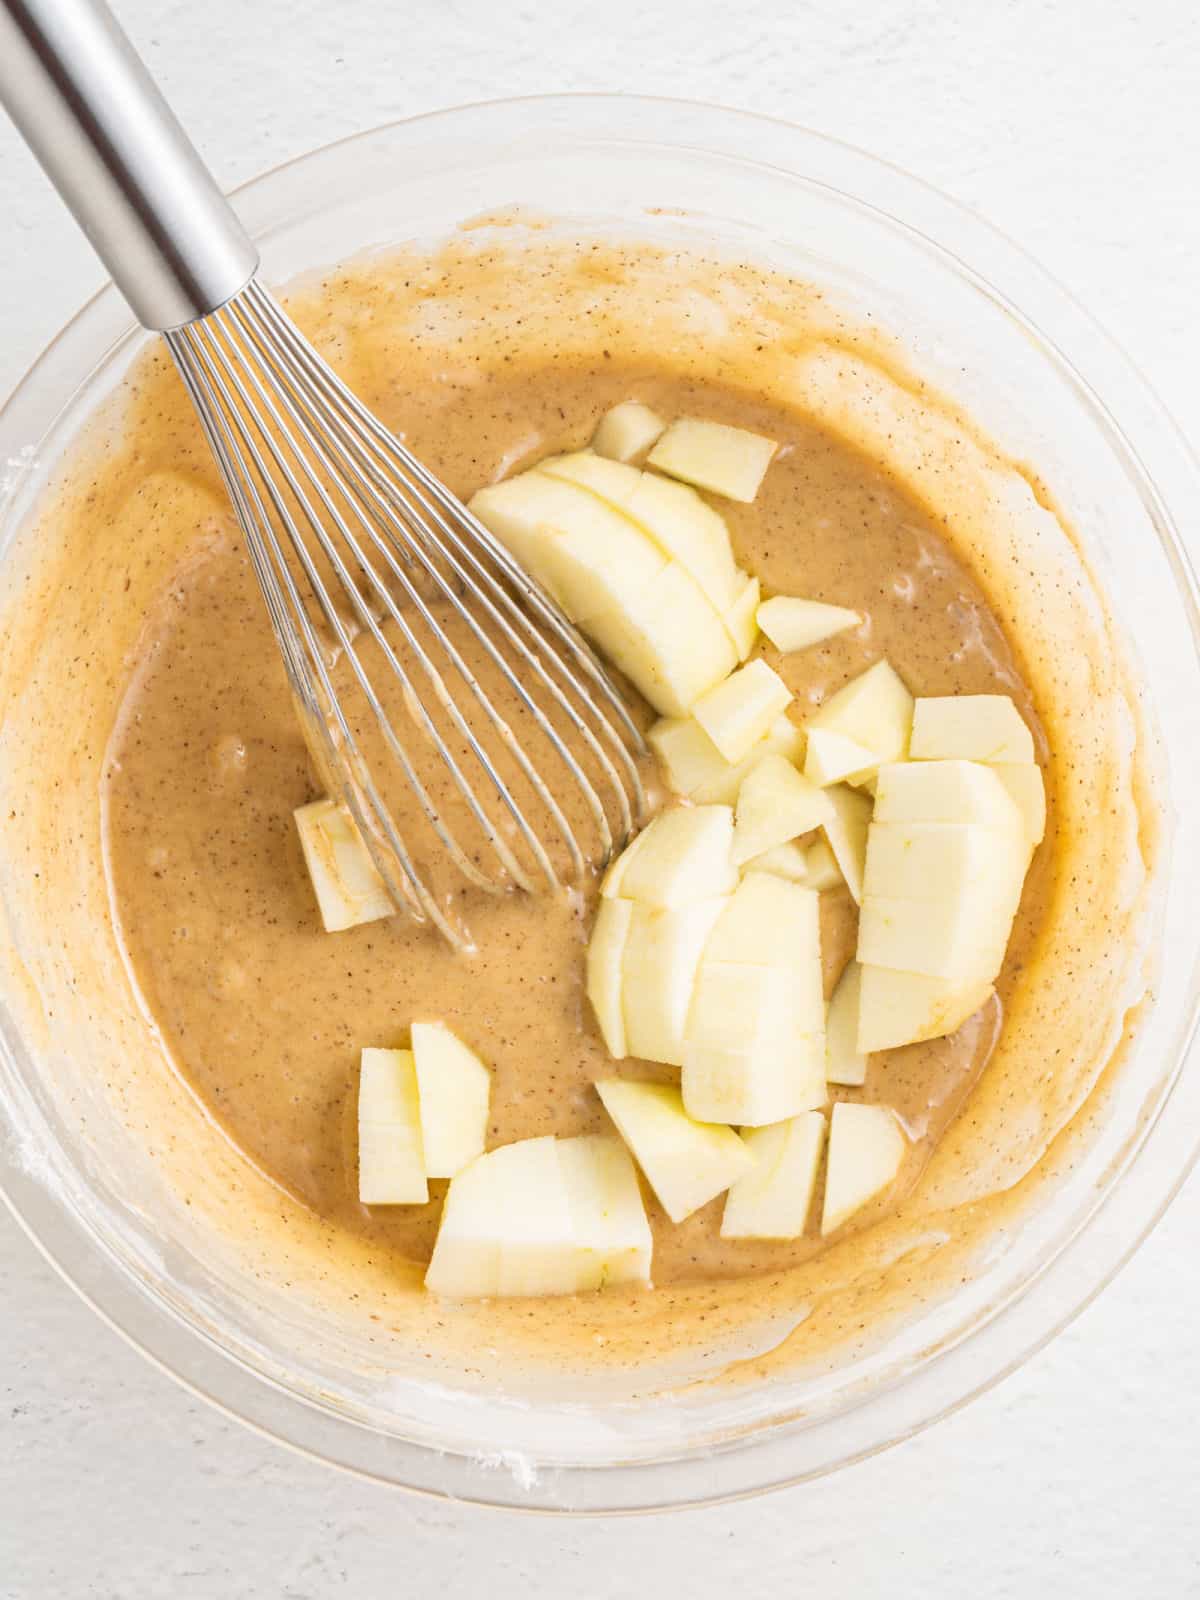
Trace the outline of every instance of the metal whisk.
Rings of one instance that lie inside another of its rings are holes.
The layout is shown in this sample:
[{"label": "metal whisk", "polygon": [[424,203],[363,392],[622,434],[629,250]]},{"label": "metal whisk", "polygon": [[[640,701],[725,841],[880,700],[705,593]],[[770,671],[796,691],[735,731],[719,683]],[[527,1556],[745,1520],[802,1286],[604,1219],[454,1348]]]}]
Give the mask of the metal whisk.
[{"label": "metal whisk", "polygon": [[461,944],[468,939],[441,870],[480,890],[565,884],[607,859],[641,817],[645,802],[637,764],[643,742],[620,693],[574,628],[504,548],[345,386],[257,279],[258,253],[101,0],[0,0],[0,99],[81,224],[143,326],[163,333],[196,409],[237,515],[273,627],[306,739],[325,785],[352,814],[393,902]]}]

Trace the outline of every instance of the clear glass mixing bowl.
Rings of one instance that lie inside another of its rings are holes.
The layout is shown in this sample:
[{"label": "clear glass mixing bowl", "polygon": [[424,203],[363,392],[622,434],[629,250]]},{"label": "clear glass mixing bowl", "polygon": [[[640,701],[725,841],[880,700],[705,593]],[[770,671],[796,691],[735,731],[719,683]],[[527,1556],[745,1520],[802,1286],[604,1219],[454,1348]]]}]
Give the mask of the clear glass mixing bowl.
[{"label": "clear glass mixing bowl", "polygon": [[[1196,590],[1184,543],[1200,531],[1200,472],[1178,433],[1138,374],[1066,292],[988,225],[890,165],[797,127],[699,105],[650,99],[568,96],[477,105],[395,124],[313,153],[247,185],[236,203],[263,248],[266,277],[275,283],[375,245],[442,234],[466,217],[517,202],[543,213],[679,231],[844,287],[911,336],[917,355],[1013,453],[1033,462],[1075,519],[1133,642],[1170,762],[1169,793],[1179,797],[1156,1001],[1123,1072],[1109,1124],[1075,1174],[980,1277],[876,1354],[802,1391],[767,1384],[669,1414],[650,1406],[614,1418],[429,1390],[420,1398],[360,1394],[348,1375],[307,1368],[294,1349],[248,1336],[232,1303],[215,1315],[186,1252],[164,1253],[140,1197],[109,1190],[89,1168],[7,1012],[0,1014],[0,1099],[7,1125],[0,1175],[10,1206],[49,1258],[102,1315],[175,1377],[238,1417],[315,1456],[391,1483],[467,1500],[524,1508],[617,1512],[730,1498],[826,1472],[917,1431],[1009,1372],[1082,1308],[1144,1237],[1189,1171],[1200,1139],[1200,1066],[1189,1051],[1196,1011],[1200,923],[1193,910],[1200,874],[1200,700]],[[57,458],[145,340],[111,287],[97,296],[41,357],[0,415],[0,549],[5,553]]]}]

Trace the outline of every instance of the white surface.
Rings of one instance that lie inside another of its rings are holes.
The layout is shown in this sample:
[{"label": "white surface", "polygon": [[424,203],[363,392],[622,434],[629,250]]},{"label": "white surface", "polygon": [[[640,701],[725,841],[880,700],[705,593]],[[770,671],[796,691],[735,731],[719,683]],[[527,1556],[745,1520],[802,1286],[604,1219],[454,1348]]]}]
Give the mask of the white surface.
[{"label": "white surface", "polygon": [[[408,1595],[636,1597],[670,1583],[702,1600],[736,1585],[755,1595],[990,1597],[1174,1596],[1200,1592],[1200,1424],[1193,1404],[1200,1389],[1200,1182],[1194,1179],[1137,1260],[1065,1336],[997,1390],[918,1440],[829,1481],[728,1509],[623,1523],[541,1522],[426,1503],[343,1478],[255,1437],[182,1392],[128,1349],[50,1273],[6,1217],[0,1223],[0,1591],[5,1600],[243,1600]],[[941,0],[750,0],[725,8],[704,0],[515,0],[497,33],[493,0],[443,0],[421,7],[370,0],[188,0],[117,0],[117,8],[226,185],[331,138],[404,114],[497,94],[614,88],[706,98],[789,117],[889,156],[992,217],[1070,285],[1143,366],[1195,440],[1199,436],[1200,119],[1196,97],[1200,13],[1186,0],[1145,0],[1139,8],[1082,0],[950,5]],[[7,127],[0,125],[0,210],[8,222],[0,269],[0,388],[4,391],[99,278],[97,267]]]}]

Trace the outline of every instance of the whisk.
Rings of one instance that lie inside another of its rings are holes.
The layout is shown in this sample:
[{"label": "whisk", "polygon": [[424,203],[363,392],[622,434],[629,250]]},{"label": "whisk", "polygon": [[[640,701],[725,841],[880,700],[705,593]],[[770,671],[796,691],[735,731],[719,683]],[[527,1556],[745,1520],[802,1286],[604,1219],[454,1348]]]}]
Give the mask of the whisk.
[{"label": "whisk", "polygon": [[605,861],[639,821],[646,803],[638,769],[643,740],[619,690],[561,611],[478,520],[346,387],[257,278],[259,255],[123,34],[101,0],[0,0],[0,99],[83,228],[143,327],[163,334],[194,405],[236,514],[267,608],[306,740],[323,783],[349,810],[394,904],[462,945],[470,939],[440,870],[449,864],[455,881],[485,891],[566,885]]}]

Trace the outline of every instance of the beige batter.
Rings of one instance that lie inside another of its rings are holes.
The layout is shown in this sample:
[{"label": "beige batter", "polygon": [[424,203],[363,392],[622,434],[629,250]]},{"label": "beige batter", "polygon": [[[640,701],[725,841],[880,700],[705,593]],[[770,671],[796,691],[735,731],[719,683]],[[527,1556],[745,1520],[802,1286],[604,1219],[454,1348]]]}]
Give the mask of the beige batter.
[{"label": "beige batter", "polygon": [[[405,1043],[411,1020],[441,1018],[495,1068],[490,1143],[600,1129],[607,1121],[590,1084],[613,1071],[583,994],[583,948],[594,910],[520,895],[463,897],[478,953],[456,956],[439,936],[401,919],[332,936],[322,933],[291,821],[292,809],[314,795],[311,774],[255,581],[235,524],[218,510],[198,525],[195,498],[164,487],[153,508],[159,538],[181,558],[146,626],[111,748],[105,795],[115,903],[138,982],[178,1064],[240,1147],[293,1194],[327,1218],[415,1261],[429,1258],[439,1207],[363,1207],[357,1200],[355,1125],[358,1053],[363,1046]],[[634,396],[667,417],[700,413],[765,433],[783,446],[753,506],[717,502],[729,520],[737,560],[772,592],[806,595],[859,609],[869,621],[858,635],[772,660],[805,710],[884,653],[916,694],[1009,692],[1036,727],[1030,691],[980,586],[919,506],[877,466],[803,417],[712,379],[704,383],[609,356],[564,364],[536,345],[435,409],[404,385],[396,350],[372,314],[396,298],[397,270],[386,265],[329,291],[320,313],[354,326],[342,359],[356,390],[460,496],[536,457],[584,444],[607,405]],[[1000,1018],[992,1006],[952,1038],[875,1057],[864,1095],[893,1103],[916,1138],[912,1177],[988,1057]],[[788,1244],[721,1240],[721,1198],[675,1227],[655,1207],[654,1281],[761,1270],[817,1249],[815,1238]],[[165,370],[148,384],[131,446],[107,464],[98,492],[117,501],[179,466],[173,373]],[[854,910],[846,892],[827,897],[823,946],[832,983],[852,946]],[[1010,960],[1013,971],[1036,934],[1050,878],[1052,845],[1041,848]],[[400,831],[411,833],[415,804],[404,795]],[[656,1073],[649,1063],[625,1061],[622,1075]]]},{"label": "beige batter", "polygon": [[[720,1200],[674,1228],[652,1202],[654,1295],[620,1291],[542,1307],[424,1309],[411,1284],[431,1250],[442,1186],[428,1208],[365,1208],[356,1201],[355,1103],[359,1049],[405,1042],[412,1020],[443,1019],[494,1067],[490,1143],[605,1126],[591,1083],[602,1074],[661,1075],[664,1068],[608,1060],[583,996],[582,958],[591,909],[517,895],[464,906],[479,949],[466,958],[399,918],[332,936],[322,933],[290,814],[316,792],[255,582],[185,396],[162,356],[143,358],[122,399],[121,426],[69,474],[48,517],[68,551],[86,548],[108,626],[88,630],[82,563],[53,578],[60,612],[75,618],[89,685],[104,684],[81,737],[102,803],[97,818],[113,924],[155,1044],[241,1153],[231,1166],[200,1131],[185,1135],[181,1104],[134,1049],[107,1084],[135,1122],[149,1105],[155,1158],[262,1280],[390,1330],[377,1358],[402,1368],[414,1348],[469,1346],[481,1318],[489,1345],[470,1365],[493,1372],[507,1344],[636,1366],[671,1345],[711,1349],[757,1318],[818,1345],[852,1337],[936,1292],[939,1249],[952,1276],[1000,1213],[982,1203],[1034,1173],[1109,1061],[1137,988],[1142,873],[1123,684],[1083,568],[1041,490],[898,368],[892,349],[797,284],[744,267],[587,240],[565,243],[536,229],[515,239],[466,232],[432,258],[417,252],[346,267],[294,295],[290,308],[356,391],[459,494],[587,440],[607,406],[634,397],[668,416],[698,414],[756,429],[783,445],[752,507],[721,502],[738,560],[765,588],[858,608],[867,626],[798,655],[765,654],[796,694],[795,717],[883,655],[917,694],[1010,693],[1034,730],[1051,800],[1051,828],[1033,864],[997,998],[952,1038],[873,1057],[863,1096],[896,1106],[915,1142],[900,1185],[828,1248],[812,1235],[788,1245],[719,1239]],[[853,944],[854,908],[837,892],[822,897],[828,985]],[[49,670],[32,650],[9,661],[13,684]],[[1091,942],[1102,955],[1072,973],[1065,958]],[[1042,540],[1039,571],[1020,540]],[[1058,633],[1045,625],[1049,585]]]}]

